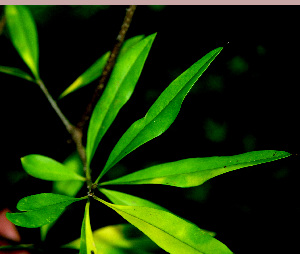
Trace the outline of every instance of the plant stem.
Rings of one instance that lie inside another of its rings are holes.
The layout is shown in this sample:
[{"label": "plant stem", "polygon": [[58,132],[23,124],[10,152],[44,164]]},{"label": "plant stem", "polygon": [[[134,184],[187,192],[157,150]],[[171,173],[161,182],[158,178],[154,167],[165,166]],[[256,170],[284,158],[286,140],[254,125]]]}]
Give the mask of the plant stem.
[{"label": "plant stem", "polygon": [[126,11],[126,14],[122,25],[119,33],[116,39],[116,42],[112,50],[109,58],[101,76],[99,83],[94,92],[93,96],[84,113],[81,119],[81,120],[77,125],[78,128],[82,130],[89,119],[90,119],[92,111],[100,97],[101,93],[104,88],[107,81],[114,66],[121,47],[124,40],[127,32],[132,20],[136,7],[135,5],[131,5]]},{"label": "plant stem", "polygon": [[91,190],[92,183],[90,170],[87,169],[86,164],[86,154],[85,149],[82,143],[82,131],[78,128],[70,123],[69,121],[62,112],[55,101],[50,94],[42,80],[39,79],[35,81],[37,83],[51,105],[54,110],[61,120],[64,125],[71,136],[76,146],[77,151],[81,160],[83,165],[83,169],[86,175],[87,183],[89,191]]}]

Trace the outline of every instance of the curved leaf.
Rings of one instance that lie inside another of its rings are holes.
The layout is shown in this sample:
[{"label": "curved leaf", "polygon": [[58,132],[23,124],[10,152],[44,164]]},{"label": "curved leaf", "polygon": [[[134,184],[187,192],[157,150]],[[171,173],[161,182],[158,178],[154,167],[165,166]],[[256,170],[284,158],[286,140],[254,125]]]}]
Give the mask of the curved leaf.
[{"label": "curved leaf", "polygon": [[23,212],[18,213],[7,213],[6,215],[9,220],[16,225],[29,228],[33,228],[40,227],[44,225],[48,224],[54,221],[62,214],[66,207],[74,202],[81,200],[86,198],[74,198],[56,194],[48,193],[39,194],[26,197],[20,200],[17,205],[17,209]]},{"label": "curved leaf", "polygon": [[101,177],[111,168],[125,156],[140,146],[165,132],[174,121],[178,114],[182,103],[185,97],[194,84],[214,59],[221,52],[222,48],[221,47],[213,50],[203,57],[177,78],[167,87],[147,112],[144,118],[140,119],[132,124],[129,129],[125,132],[112,151],[104,168],[100,175],[96,181],[97,184]]},{"label": "curved leaf", "polygon": [[89,165],[100,141],[114,120],[120,110],[129,99],[133,92],[140,75],[154,39],[156,34],[153,34],[140,41],[123,53],[118,58],[109,80],[105,89],[92,114],[88,130],[86,151],[87,155],[87,165]]},{"label": "curved leaf", "polygon": [[0,66],[0,72],[15,76],[19,77],[32,82],[36,82],[35,81],[30,75],[23,71],[17,68],[10,67],[6,66]]},{"label": "curved leaf", "polygon": [[16,49],[21,57],[27,65],[32,72],[36,79],[39,79],[38,60],[39,57],[38,38],[36,26],[33,18],[30,12],[26,6],[16,5],[5,5],[5,15],[7,20],[7,24],[10,36],[13,44]]},{"label": "curved leaf", "polygon": [[114,205],[96,197],[94,198],[100,202],[101,202],[117,212],[119,214],[126,220],[132,224],[144,233],[158,245],[167,252],[174,254],[193,254],[197,253],[214,254],[218,253],[223,254],[232,253],[225,245],[204,231],[199,228],[194,224],[184,220],[169,212],[158,209],[138,206],[130,206]]},{"label": "curved leaf", "polygon": [[80,251],[79,254],[97,254],[97,250],[94,242],[92,230],[91,229],[89,212],[90,202],[88,201],[85,208],[84,218],[83,221],[81,231]]},{"label": "curved leaf", "polygon": [[169,185],[179,187],[192,187],[197,186],[214,177],[228,172],[242,168],[256,165],[281,159],[290,156],[289,152],[269,150],[262,151],[255,151],[233,156],[218,156],[202,158],[192,158],[153,166],[110,181],[101,183],[100,185],[121,184],[158,184]]},{"label": "curved leaf", "polygon": [[21,162],[23,167],[28,174],[35,177],[40,179],[53,181],[76,180],[85,181],[85,178],[80,175],[72,170],[68,167],[48,157],[40,155],[35,154],[31,154],[21,158]]}]

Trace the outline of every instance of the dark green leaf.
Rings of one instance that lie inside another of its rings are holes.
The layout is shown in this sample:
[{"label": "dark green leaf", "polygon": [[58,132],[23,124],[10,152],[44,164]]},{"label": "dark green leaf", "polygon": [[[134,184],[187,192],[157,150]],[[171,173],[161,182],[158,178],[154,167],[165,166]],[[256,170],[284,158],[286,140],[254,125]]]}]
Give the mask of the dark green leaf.
[{"label": "dark green leaf", "polygon": [[28,174],[40,179],[53,181],[76,180],[85,181],[85,178],[80,175],[72,170],[68,167],[48,157],[40,155],[35,154],[31,154],[21,158],[21,162],[23,167]]},{"label": "dark green leaf", "polygon": [[237,169],[256,165],[277,160],[290,156],[290,154],[283,151],[266,150],[262,151],[255,151],[233,156],[218,156],[202,158],[194,158],[156,165],[110,181],[102,183],[101,185],[118,184],[161,184],[179,187],[192,187],[197,186],[214,177]]},{"label": "dark green leaf", "polygon": [[143,144],[160,135],[167,130],[176,118],[185,97],[194,84],[214,59],[221,52],[222,48],[218,48],[213,50],[206,55],[193,65],[170,84],[159,97],[151,107],[146,114],[145,117],[137,121],[131,125],[118,142],[111,153],[104,168],[96,182],[98,182],[103,175],[119,161],[128,154]]},{"label": "dark green leaf", "polygon": [[90,202],[88,201],[85,208],[85,212],[81,230],[80,253],[79,251],[79,254],[97,254],[97,250],[93,239],[93,234],[91,229],[89,212]]},{"label": "dark green leaf", "polygon": [[10,36],[13,44],[16,49],[21,57],[27,65],[32,72],[36,79],[39,79],[39,75],[38,60],[39,56],[38,39],[37,31],[35,23],[33,18],[30,12],[27,7],[19,5],[5,5],[5,15],[7,20],[7,24]]},{"label": "dark green leaf", "polygon": [[23,211],[19,213],[7,213],[6,215],[9,220],[16,225],[29,228],[33,228],[40,227],[44,225],[48,224],[56,220],[62,213],[66,207],[74,202],[84,199],[85,198],[74,198],[56,194],[50,193],[43,193],[26,197],[20,200],[17,205],[18,210]]},{"label": "dark green leaf", "polygon": [[106,87],[92,114],[88,130],[86,153],[87,151],[87,165],[89,165],[100,141],[116,117],[119,111],[129,99],[133,92],[140,75],[154,39],[156,34],[153,34],[140,41],[120,55],[117,60]]},{"label": "dark green leaf", "polygon": [[192,254],[199,253],[212,254],[221,253],[223,254],[232,253],[227,247],[209,234],[202,230],[192,223],[188,222],[169,212],[162,210],[153,208],[137,206],[131,206],[115,205],[95,197],[95,199],[101,202],[117,212],[117,213],[144,233],[158,245],[166,251],[173,254]]}]

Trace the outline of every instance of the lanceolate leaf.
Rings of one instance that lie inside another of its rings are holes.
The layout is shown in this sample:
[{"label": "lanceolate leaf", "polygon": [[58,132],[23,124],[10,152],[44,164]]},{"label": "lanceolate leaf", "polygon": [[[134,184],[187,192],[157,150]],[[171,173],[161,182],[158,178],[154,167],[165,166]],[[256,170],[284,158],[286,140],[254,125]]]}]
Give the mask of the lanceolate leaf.
[{"label": "lanceolate leaf", "polygon": [[168,210],[152,202],[145,199],[140,198],[132,195],[121,192],[100,188],[99,190],[105,195],[109,198],[110,201],[117,205],[121,205],[138,206],[143,206],[158,209],[168,211]]},{"label": "lanceolate leaf", "polygon": [[111,52],[107,52],[102,56],[92,65],[81,75],[59,96],[59,100],[60,99],[82,87],[87,85],[99,77],[102,73]]},{"label": "lanceolate leaf", "polygon": [[31,154],[21,158],[22,165],[26,172],[31,175],[37,178],[45,180],[55,181],[74,180],[78,180],[85,181],[85,178],[78,174],[68,167],[48,157],[40,155],[35,154]]},{"label": "lanceolate leaf", "polygon": [[194,84],[214,59],[221,52],[222,48],[218,48],[213,50],[206,55],[193,65],[170,84],[158,98],[148,111],[144,118],[140,119],[132,124],[128,130],[124,134],[113,149],[104,168],[96,182],[98,182],[103,175],[112,167],[124,157],[131,152],[143,144],[160,135],[168,129],[178,115],[182,103],[185,97]]},{"label": "lanceolate leaf", "polygon": [[115,205],[107,202],[96,197],[96,199],[114,210],[125,219],[144,233],[158,245],[167,252],[174,254],[194,254],[199,253],[212,254],[221,253],[223,254],[232,253],[225,245],[192,223],[186,221],[169,212],[158,209],[138,206],[129,206]]},{"label": "lanceolate leaf", "polygon": [[7,24],[12,42],[19,54],[24,61],[32,72],[36,79],[39,79],[38,60],[39,56],[38,39],[37,31],[36,26],[34,20],[26,6],[16,5],[6,5],[5,8],[5,15],[7,20]]},{"label": "lanceolate leaf", "polygon": [[131,96],[138,80],[147,57],[156,34],[153,34],[140,41],[130,48],[125,52],[121,54],[116,63],[106,87],[92,114],[88,130],[86,153],[87,151],[87,164],[89,165],[99,143],[117,115],[119,111]]},{"label": "lanceolate leaf", "polygon": [[289,152],[269,150],[265,150],[263,151],[255,151],[233,156],[220,156],[201,158],[192,158],[153,166],[133,173],[119,178],[117,179],[102,183],[99,185],[120,184],[158,184],[169,185],[179,187],[192,187],[200,185],[206,181],[216,176],[238,169],[273,161],[290,156]]},{"label": "lanceolate leaf", "polygon": [[36,82],[35,81],[30,75],[23,71],[17,68],[10,67],[4,66],[0,66],[0,72],[15,76],[17,76],[17,77],[25,79],[32,82]]},{"label": "lanceolate leaf", "polygon": [[89,212],[90,202],[88,201],[85,208],[85,212],[81,230],[81,235],[80,250],[79,254],[95,254],[98,252],[97,251],[93,238],[93,234],[91,229]]},{"label": "lanceolate leaf", "polygon": [[7,213],[6,215],[8,219],[16,225],[29,228],[33,228],[40,227],[46,224],[48,224],[56,220],[62,213],[66,207],[74,202],[84,199],[85,198],[74,198],[56,194],[48,193],[39,194],[26,197],[20,200],[17,205],[17,209],[23,212],[17,213]]}]

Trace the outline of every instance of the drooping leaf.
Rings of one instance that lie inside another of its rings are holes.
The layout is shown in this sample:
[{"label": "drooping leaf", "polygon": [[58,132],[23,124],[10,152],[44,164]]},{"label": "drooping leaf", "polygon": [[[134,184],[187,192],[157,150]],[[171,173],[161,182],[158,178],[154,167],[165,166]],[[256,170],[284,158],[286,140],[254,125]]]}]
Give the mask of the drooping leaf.
[{"label": "drooping leaf", "polygon": [[112,151],[104,168],[96,182],[98,182],[103,175],[118,162],[124,157],[140,146],[165,132],[174,121],[178,114],[182,103],[185,97],[194,84],[214,59],[221,52],[222,48],[218,48],[208,53],[172,82],[163,92],[151,107],[143,118],[138,120],[131,125],[129,129],[125,132]]},{"label": "drooping leaf", "polygon": [[14,213],[7,213],[6,215],[9,220],[16,225],[29,228],[33,228],[40,227],[44,225],[48,224],[56,220],[60,216],[67,206],[77,201],[84,199],[85,198],[74,198],[56,194],[50,193],[43,193],[26,197],[20,200],[17,205],[17,209],[22,212]]},{"label": "drooping leaf", "polygon": [[119,214],[126,220],[143,232],[159,246],[166,251],[173,254],[183,254],[181,253],[190,254],[200,253],[211,254],[221,253],[223,254],[232,253],[225,245],[204,231],[199,228],[194,224],[186,221],[169,212],[158,209],[138,206],[132,206],[114,205],[96,197],[94,198],[117,212]]},{"label": "drooping leaf", "polygon": [[87,165],[89,166],[96,149],[102,138],[116,117],[119,111],[129,99],[133,92],[140,75],[154,39],[156,34],[153,34],[135,44],[119,56],[105,89],[92,114],[88,130],[86,153],[87,153]]},{"label": "drooping leaf", "polygon": [[90,204],[89,200],[86,204],[83,222],[82,224],[81,233],[80,250],[79,254],[97,254],[97,250],[94,242],[93,235],[91,228],[89,210]]},{"label": "drooping leaf", "polygon": [[19,77],[32,82],[35,82],[33,78],[30,75],[23,71],[17,68],[5,66],[0,66],[0,72],[15,76]]},{"label": "drooping leaf", "polygon": [[[113,225],[104,227],[97,230],[93,232],[93,236],[96,247],[99,253],[120,254],[147,254],[156,253],[154,252],[160,248],[145,235],[140,231],[136,228],[130,224],[120,224],[118,225]],[[63,246],[64,248],[80,249],[80,239],[76,239],[76,240]]]},{"label": "drooping leaf", "polygon": [[30,12],[26,6],[16,5],[5,5],[5,14],[8,28],[11,39],[14,46],[18,52],[21,57],[27,65],[32,72],[35,78],[39,80],[39,66],[38,68],[39,55],[38,38],[36,26],[33,18]]},{"label": "drooping leaf", "polygon": [[60,99],[73,92],[80,88],[81,88],[89,84],[95,80],[101,75],[103,71],[110,54],[110,52],[107,52],[103,55],[92,65],[82,74],[59,96],[59,100]]},{"label": "drooping leaf", "polygon": [[121,192],[117,191],[101,188],[99,189],[107,198],[108,196],[109,200],[115,204],[120,205],[139,206],[144,206],[157,209],[168,211],[168,210],[152,202],[145,199]]},{"label": "drooping leaf", "polygon": [[85,178],[80,175],[72,170],[68,167],[48,157],[42,155],[32,154],[21,158],[21,162],[23,167],[28,174],[35,177],[40,179],[53,181],[76,180],[85,181]]},{"label": "drooping leaf", "polygon": [[269,150],[262,151],[255,151],[233,156],[219,156],[200,158],[192,158],[153,166],[110,181],[101,183],[100,185],[121,184],[158,184],[169,185],[179,187],[192,187],[197,186],[214,177],[228,172],[242,168],[256,165],[281,159],[290,156],[289,152]]},{"label": "drooping leaf", "polygon": [[[84,184],[84,182],[80,180],[68,180],[66,181],[57,181],[53,182],[53,192],[58,194],[62,194],[68,196],[75,197],[78,192],[82,187]],[[63,163],[63,165],[67,167],[72,171],[79,175],[83,176],[83,168],[82,163],[78,155],[78,153],[74,153],[69,156]]]}]

